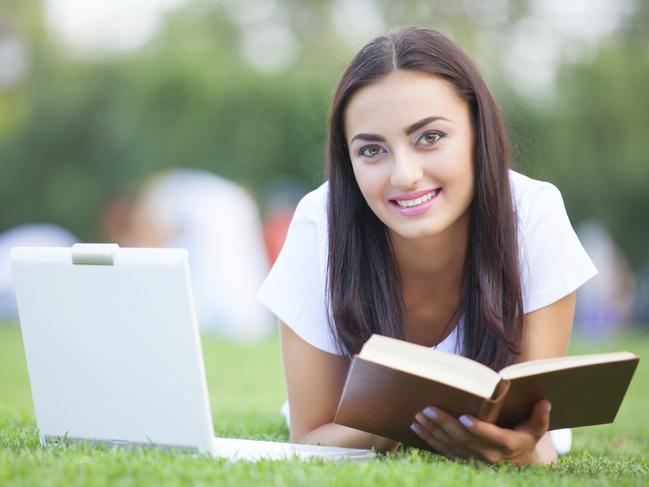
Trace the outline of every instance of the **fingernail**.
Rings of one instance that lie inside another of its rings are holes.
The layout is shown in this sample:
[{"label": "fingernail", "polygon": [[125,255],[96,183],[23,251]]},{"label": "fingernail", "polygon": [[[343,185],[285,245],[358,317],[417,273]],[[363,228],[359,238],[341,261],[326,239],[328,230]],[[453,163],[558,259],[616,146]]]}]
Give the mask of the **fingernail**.
[{"label": "fingernail", "polygon": [[437,419],[438,415],[436,411],[433,408],[429,407],[428,407],[423,410],[423,414],[429,418],[432,419]]},{"label": "fingernail", "polygon": [[464,415],[463,415],[458,418],[461,424],[468,428],[472,427],[474,423],[473,422],[468,416]]},{"label": "fingernail", "polygon": [[549,402],[548,401],[546,413],[549,413],[551,410],[552,406],[553,405]]},{"label": "fingernail", "polygon": [[413,431],[418,434],[420,434],[422,430],[421,428],[422,427],[417,424],[413,423],[410,427],[412,431]]}]

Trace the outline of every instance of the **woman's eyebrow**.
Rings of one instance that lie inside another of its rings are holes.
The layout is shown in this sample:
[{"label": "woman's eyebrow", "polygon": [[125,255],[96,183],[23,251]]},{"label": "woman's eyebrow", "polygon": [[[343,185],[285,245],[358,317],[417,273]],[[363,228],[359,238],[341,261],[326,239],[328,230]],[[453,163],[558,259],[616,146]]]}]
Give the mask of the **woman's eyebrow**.
[{"label": "woman's eyebrow", "polygon": [[[410,125],[404,129],[404,134],[409,135],[415,131],[431,122],[438,120],[444,120],[452,123],[452,121],[444,117],[438,116],[429,116],[418,121]],[[386,140],[383,136],[372,134],[363,133],[359,133],[354,136],[350,141],[350,145],[355,139],[360,139],[368,141],[372,141],[385,142]]]},{"label": "woman's eyebrow", "polygon": [[404,129],[404,134],[409,135],[420,128],[433,121],[440,120],[444,120],[450,122],[452,121],[444,117],[438,116],[429,116],[418,121],[412,124]]},{"label": "woman's eyebrow", "polygon": [[368,141],[372,141],[385,142],[386,140],[383,136],[371,134],[362,133],[358,133],[360,134],[357,134],[351,139],[350,144],[356,139],[360,139]]}]

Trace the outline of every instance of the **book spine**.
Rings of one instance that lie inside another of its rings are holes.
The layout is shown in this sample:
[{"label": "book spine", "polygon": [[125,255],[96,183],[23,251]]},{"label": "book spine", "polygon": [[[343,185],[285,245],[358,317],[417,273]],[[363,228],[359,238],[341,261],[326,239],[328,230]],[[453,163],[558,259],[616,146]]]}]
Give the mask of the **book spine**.
[{"label": "book spine", "polygon": [[509,380],[502,379],[497,385],[491,399],[485,399],[481,406],[478,419],[491,423],[495,423],[504,402],[506,396],[511,384]]}]

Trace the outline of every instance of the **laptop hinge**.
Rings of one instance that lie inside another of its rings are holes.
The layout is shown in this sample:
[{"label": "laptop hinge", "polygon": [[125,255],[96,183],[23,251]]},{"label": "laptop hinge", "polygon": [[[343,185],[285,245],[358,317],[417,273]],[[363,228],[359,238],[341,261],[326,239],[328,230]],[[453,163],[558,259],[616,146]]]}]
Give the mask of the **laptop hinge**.
[{"label": "laptop hinge", "polygon": [[72,261],[74,265],[113,265],[115,254],[119,248],[119,244],[95,244],[80,243],[72,245]]}]

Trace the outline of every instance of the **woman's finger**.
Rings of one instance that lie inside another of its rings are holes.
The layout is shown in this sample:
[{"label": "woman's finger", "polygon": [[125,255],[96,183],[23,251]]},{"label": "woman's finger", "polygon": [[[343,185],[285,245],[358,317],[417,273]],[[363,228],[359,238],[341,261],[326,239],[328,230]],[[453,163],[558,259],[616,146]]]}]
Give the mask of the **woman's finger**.
[{"label": "woman's finger", "polygon": [[421,427],[426,436],[432,438],[441,449],[439,451],[448,456],[450,455],[454,457],[461,456],[459,450],[458,445],[443,431],[433,423],[427,420],[420,412],[415,415],[415,423]]},{"label": "woman's finger", "polygon": [[504,454],[509,454],[516,449],[516,435],[509,429],[503,428],[487,422],[479,420],[471,416],[463,415],[458,418],[460,423],[473,435],[479,438],[481,443],[502,450]]},{"label": "woman's finger", "polygon": [[536,403],[528,420],[514,428],[516,431],[527,432],[533,436],[538,441],[548,431],[550,419],[551,403],[546,400],[541,400]]},{"label": "woman's finger", "polygon": [[431,407],[427,407],[420,413],[417,414],[421,416],[426,420],[439,428],[448,436],[449,440],[455,444],[465,444],[469,443],[473,440],[472,435],[468,432],[466,428],[461,425],[456,418],[437,408]]},{"label": "woman's finger", "polygon": [[439,441],[446,445],[448,450],[453,451],[455,455],[465,458],[472,458],[474,455],[472,449],[469,444],[471,441],[470,435],[458,424],[455,418],[436,408],[429,407],[420,412],[415,415],[415,419],[420,423]]},{"label": "woman's finger", "polygon": [[456,459],[457,455],[453,452],[448,449],[448,445],[442,442],[431,433],[428,429],[418,422],[414,422],[411,426],[411,430],[415,433],[440,454],[447,457],[452,460]]}]

